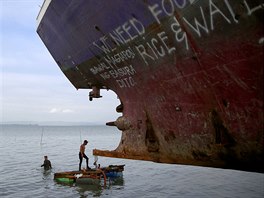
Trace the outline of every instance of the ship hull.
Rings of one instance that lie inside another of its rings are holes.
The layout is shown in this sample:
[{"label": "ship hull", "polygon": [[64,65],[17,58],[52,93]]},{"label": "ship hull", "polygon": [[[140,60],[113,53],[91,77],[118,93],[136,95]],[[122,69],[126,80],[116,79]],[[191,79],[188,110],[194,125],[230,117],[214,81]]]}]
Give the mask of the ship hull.
[{"label": "ship hull", "polygon": [[248,1],[244,0],[236,1],[224,0],[188,1],[182,0],[160,1],[112,1],[111,6],[102,0],[94,2],[90,1],[78,0],[66,4],[59,1],[51,1],[38,27],[38,33],[62,71],[77,89],[94,89],[90,94],[90,99],[100,97],[98,89],[111,89],[118,95],[121,104],[117,109],[122,115],[115,121],[111,123],[122,131],[122,136],[118,148],[114,151],[106,151],[94,150],[94,155],[156,161],[163,163],[171,163],[197,165],[263,172],[263,53],[264,36],[263,27],[263,1]]}]

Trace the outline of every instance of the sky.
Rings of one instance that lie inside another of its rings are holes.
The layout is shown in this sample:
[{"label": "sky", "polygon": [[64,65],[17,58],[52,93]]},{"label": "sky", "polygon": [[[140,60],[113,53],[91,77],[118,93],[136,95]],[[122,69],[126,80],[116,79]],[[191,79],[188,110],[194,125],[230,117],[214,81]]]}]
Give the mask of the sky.
[{"label": "sky", "polygon": [[69,123],[74,122],[79,122],[103,124],[110,121],[114,121],[121,115],[116,113],[115,109],[119,102],[115,93],[111,91],[101,91],[102,98],[94,99],[91,103],[88,96],[90,90],[77,90],[64,75],[42,42],[36,31],[37,26],[36,19],[41,7],[43,0],[0,0],[0,122],[5,123],[29,123],[64,122]]}]

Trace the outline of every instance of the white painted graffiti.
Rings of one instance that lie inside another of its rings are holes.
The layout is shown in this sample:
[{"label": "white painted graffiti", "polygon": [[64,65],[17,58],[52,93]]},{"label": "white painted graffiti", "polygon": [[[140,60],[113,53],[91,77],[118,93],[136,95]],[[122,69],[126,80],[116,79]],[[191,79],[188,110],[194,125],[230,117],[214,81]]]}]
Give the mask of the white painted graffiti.
[{"label": "white painted graffiti", "polygon": [[[166,0],[156,3],[147,7],[158,24],[162,25],[161,19],[166,15],[172,18],[170,26],[170,29],[174,35],[175,44],[184,44],[185,49],[189,51],[189,43],[188,39],[187,34],[182,27],[187,28],[199,37],[202,37],[203,33],[209,34],[214,31],[216,22],[215,21],[216,16],[222,18],[224,22],[230,24],[235,23],[237,25],[238,21],[232,6],[228,0],[224,0],[224,7],[219,8],[212,0],[208,0],[208,9],[205,10],[202,6],[199,6],[199,18],[197,15],[190,19],[188,19],[184,16],[181,17],[182,23],[181,25],[178,20],[175,16],[175,12],[176,8],[181,8],[187,6],[187,0],[178,1],[174,0]],[[169,55],[176,50],[176,45],[170,47],[168,44],[171,39],[167,36],[168,32],[163,31],[158,33],[154,36],[143,43],[139,45],[134,47],[147,66],[149,62],[159,60],[157,59],[162,58],[166,55]],[[243,3],[249,16],[253,13],[259,10],[264,8],[264,4],[257,5],[254,7],[250,7],[247,1],[248,0],[244,0]],[[191,5],[195,1],[190,1]],[[217,24],[219,25],[219,21]]]},{"label": "white painted graffiti", "polygon": [[136,71],[132,65],[128,65],[130,66],[125,66],[117,69],[113,69],[102,73],[100,75],[104,80],[112,78],[114,78],[114,79],[126,76],[133,76],[136,72]]},{"label": "white painted graffiti", "polygon": [[95,75],[106,70],[107,70],[111,68],[115,68],[112,66],[117,66],[117,64],[121,63],[130,59],[134,59],[135,58],[135,54],[132,49],[133,48],[129,47],[125,50],[123,50],[118,53],[117,53],[113,55],[108,55],[104,56],[103,61],[102,61],[96,65],[98,66],[92,66],[90,69],[91,72]]},{"label": "white painted graffiti", "polygon": [[143,23],[138,20],[134,18],[131,18],[123,24],[117,27],[106,35],[102,36],[98,41],[93,42],[93,45],[97,47],[99,49],[106,54],[108,54],[116,50],[116,46],[120,46],[126,44],[131,41],[135,39],[139,36],[144,34],[145,33],[145,29]]},{"label": "white painted graffiti", "polygon": [[132,65],[128,65],[130,66],[125,66],[121,68],[115,69],[110,70],[102,73],[99,75],[105,80],[114,78],[120,88],[127,88],[132,87],[136,85],[136,83],[133,78],[132,76],[136,74],[136,71]]},{"label": "white painted graffiti", "polygon": [[111,55],[112,54],[105,55],[97,65],[90,68],[90,70],[94,75],[98,75],[105,80],[114,79],[115,79],[117,83],[120,88],[129,87],[135,86],[135,82],[132,76],[136,74],[136,71],[132,65],[130,65],[119,67],[117,66],[119,65],[126,61],[130,59],[134,59],[136,54],[133,51],[131,47],[126,48],[128,49],[123,50],[118,53]]},{"label": "white painted graffiti", "polygon": [[116,80],[116,81],[120,87],[121,88],[128,88],[132,87],[136,85],[136,83],[132,77],[127,77],[129,78],[119,79],[121,80]]},{"label": "white painted graffiti", "polygon": [[247,0],[244,0],[243,2],[245,6],[247,9],[247,13],[249,16],[253,14],[255,12],[261,9],[264,9],[264,3],[261,3],[261,4],[254,7],[250,7],[247,2]]},{"label": "white painted graffiti", "polygon": [[104,58],[107,63],[111,66],[115,65],[115,66],[119,63],[121,63],[125,61],[130,59],[134,59],[135,58],[135,54],[131,48],[132,47],[128,47],[128,49],[122,51],[112,56],[106,55]]},{"label": "white painted graffiti", "polygon": [[[176,50],[175,46],[170,48],[168,45],[168,37],[164,31],[163,31],[156,34],[156,37],[153,37],[149,40],[151,41],[147,41],[143,44],[142,44],[135,46],[135,47],[139,54],[143,59],[147,66],[148,64],[147,58],[148,58],[154,61],[154,60],[158,60],[160,57],[164,57],[166,54],[167,53],[169,54]],[[160,43],[162,44],[159,44]]]},{"label": "white painted graffiti", "polygon": [[[154,62],[167,56],[174,54],[179,50],[184,50],[189,51],[191,47],[188,35],[192,35],[200,38],[209,35],[218,27],[225,24],[230,25],[239,23],[236,13],[236,6],[237,2],[229,0],[224,0],[220,2],[221,6],[214,0],[201,1],[201,6],[197,0],[162,0],[157,3],[151,4],[151,0],[147,6],[150,15],[159,26],[159,32],[149,34],[145,34],[145,28],[140,19],[131,18],[105,35],[99,38],[97,41],[93,42],[93,46],[103,54],[100,63],[90,68],[90,70],[94,75],[98,75],[105,80],[114,79],[120,88],[129,88],[137,85],[133,77],[137,73],[134,67],[128,62],[139,56],[146,65],[150,65]],[[264,8],[264,3],[247,3],[251,0],[243,0],[239,2],[244,6],[244,15],[250,16],[259,10]],[[189,9],[196,9],[193,16],[183,16],[185,15],[177,16],[177,11],[191,5],[197,2],[197,7],[192,7]],[[138,38],[137,44],[118,52],[120,46],[124,46]],[[163,24],[164,17],[168,16],[168,20]],[[258,41],[263,44],[263,37]],[[121,65],[126,63],[126,66]]]},{"label": "white painted graffiti", "polygon": [[[156,37],[152,37],[149,41],[145,42],[145,44],[141,44],[136,46],[135,47],[137,51],[144,61],[147,66],[149,64],[147,60],[148,59],[150,59],[154,61],[165,56],[165,55],[169,55],[176,51],[176,46],[169,46],[169,38],[166,33],[167,32],[163,31],[156,34]],[[173,17],[173,19],[170,27],[172,32],[174,33],[174,37],[177,43],[178,42],[179,43],[184,42],[184,44],[187,51],[189,49],[186,32],[183,31],[176,17]]]},{"label": "white painted graffiti", "polygon": [[104,63],[105,62],[101,62],[96,66],[94,66],[90,68],[90,71],[95,75],[98,73],[103,72],[103,71],[108,69],[111,68]]}]

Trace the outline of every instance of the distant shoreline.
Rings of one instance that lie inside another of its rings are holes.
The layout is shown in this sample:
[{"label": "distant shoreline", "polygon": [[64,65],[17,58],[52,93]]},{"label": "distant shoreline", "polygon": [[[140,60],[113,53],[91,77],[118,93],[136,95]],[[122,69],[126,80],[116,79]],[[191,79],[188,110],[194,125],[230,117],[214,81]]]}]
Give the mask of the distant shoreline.
[{"label": "distant shoreline", "polygon": [[105,123],[90,123],[74,122],[46,122],[34,123],[30,123],[24,122],[26,123],[16,122],[0,122],[0,126],[41,126],[39,127],[44,126],[105,126]]}]

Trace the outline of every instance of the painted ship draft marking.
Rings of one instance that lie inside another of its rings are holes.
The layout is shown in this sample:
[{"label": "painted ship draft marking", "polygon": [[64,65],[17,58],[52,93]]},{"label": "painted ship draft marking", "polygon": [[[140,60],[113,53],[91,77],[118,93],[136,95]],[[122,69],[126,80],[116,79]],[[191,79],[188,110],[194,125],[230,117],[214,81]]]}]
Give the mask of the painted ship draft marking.
[{"label": "painted ship draft marking", "polygon": [[107,125],[115,126],[123,132],[119,146],[113,151],[93,150],[94,155],[111,157],[147,160],[163,163],[170,163],[225,168],[249,171],[264,172],[263,153],[263,51],[264,39],[263,16],[264,4],[263,0],[137,0],[133,1],[117,0],[112,0],[110,5],[106,0],[89,1],[85,0],[63,1],[45,0],[37,20],[38,24],[37,32],[59,67],[76,89],[92,89],[89,93],[89,99],[100,98],[100,88],[114,91],[120,100],[120,105],[115,109],[122,114],[116,121],[108,122]]}]

